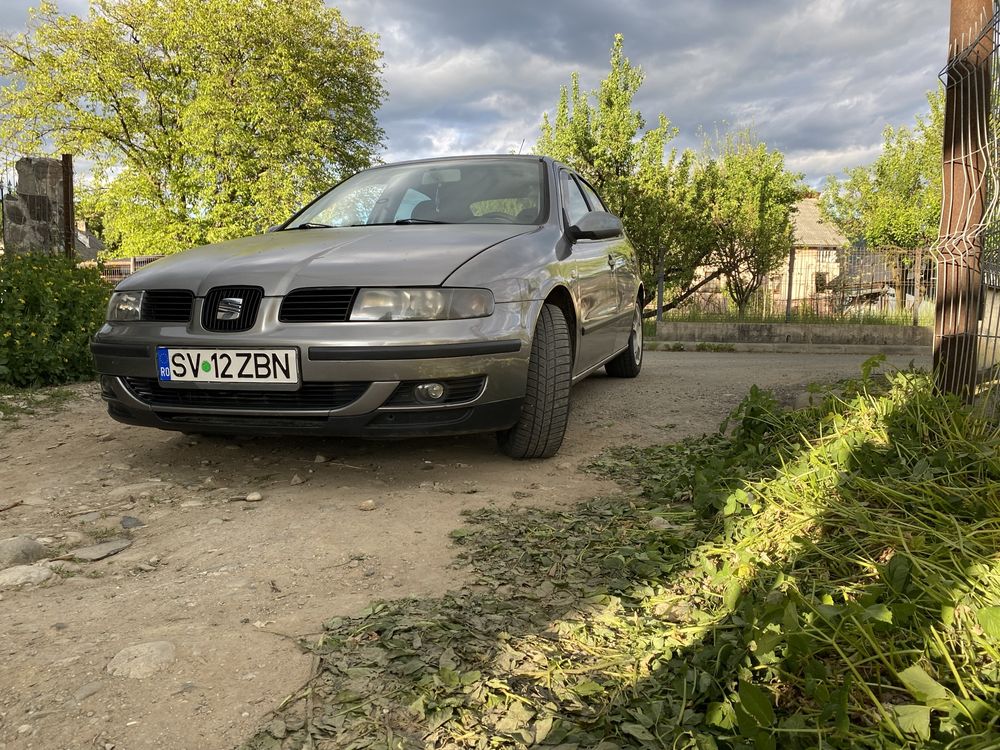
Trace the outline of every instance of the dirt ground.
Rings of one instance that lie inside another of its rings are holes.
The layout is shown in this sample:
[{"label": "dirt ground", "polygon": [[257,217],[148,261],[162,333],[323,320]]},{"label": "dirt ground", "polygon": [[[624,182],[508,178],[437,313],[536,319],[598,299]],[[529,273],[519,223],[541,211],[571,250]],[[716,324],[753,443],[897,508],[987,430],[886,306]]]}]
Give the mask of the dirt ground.
[{"label": "dirt ground", "polygon": [[[21,418],[19,428],[0,425],[0,508],[19,500],[24,503],[0,514],[0,539],[23,534],[38,539],[56,554],[117,537],[133,540],[126,550],[95,563],[69,563],[47,583],[0,593],[0,750],[82,748],[201,750],[234,747],[247,737],[270,709],[305,682],[311,663],[290,638],[319,631],[325,618],[359,612],[376,599],[439,595],[458,580],[448,533],[461,524],[460,511],[490,504],[564,505],[614,490],[614,486],[579,469],[609,446],[664,442],[714,429],[753,383],[772,388],[791,401],[808,383],[857,375],[863,356],[650,352],[639,380],[623,381],[596,375],[573,389],[570,428],[561,454],[548,461],[512,462],[497,453],[492,436],[377,443],[350,440],[194,438],[117,424],[108,418],[94,384],[75,387],[78,397],[58,412]],[[175,657],[153,675],[140,679],[109,675],[108,664],[122,648],[155,641],[170,642]],[[233,501],[253,491],[263,495],[259,502]],[[122,518],[137,519],[141,526],[124,531]]]}]

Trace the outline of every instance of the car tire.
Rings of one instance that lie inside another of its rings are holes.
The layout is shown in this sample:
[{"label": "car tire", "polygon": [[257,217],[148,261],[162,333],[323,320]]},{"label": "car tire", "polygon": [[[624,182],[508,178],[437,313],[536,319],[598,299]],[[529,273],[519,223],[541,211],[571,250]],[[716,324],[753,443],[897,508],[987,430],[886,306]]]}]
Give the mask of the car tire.
[{"label": "car tire", "polygon": [[627,348],[605,365],[606,372],[609,376],[623,378],[636,378],[641,371],[643,355],[643,340],[641,306],[637,301],[633,318],[632,327]]},{"label": "car tire", "polygon": [[570,388],[572,383],[572,360],[569,328],[562,310],[555,305],[545,304],[537,322],[530,355],[526,390],[519,420],[513,427],[497,434],[499,446],[503,453],[517,459],[546,458],[555,455],[562,443],[568,421]]}]

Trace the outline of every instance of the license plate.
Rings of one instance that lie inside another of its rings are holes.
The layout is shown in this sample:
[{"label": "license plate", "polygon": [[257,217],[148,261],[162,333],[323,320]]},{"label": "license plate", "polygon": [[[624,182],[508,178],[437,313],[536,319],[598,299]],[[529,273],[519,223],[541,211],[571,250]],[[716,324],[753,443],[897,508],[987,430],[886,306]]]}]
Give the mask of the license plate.
[{"label": "license plate", "polygon": [[253,350],[180,348],[159,346],[157,350],[157,367],[159,382],[235,383],[261,383],[294,384],[299,383],[297,349],[257,349]]}]

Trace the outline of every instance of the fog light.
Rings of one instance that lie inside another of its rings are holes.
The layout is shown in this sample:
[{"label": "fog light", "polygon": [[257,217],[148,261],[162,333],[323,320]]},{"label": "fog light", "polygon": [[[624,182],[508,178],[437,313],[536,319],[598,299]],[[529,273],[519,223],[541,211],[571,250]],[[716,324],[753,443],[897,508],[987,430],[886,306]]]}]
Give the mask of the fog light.
[{"label": "fog light", "polygon": [[418,384],[414,389],[417,400],[427,403],[432,403],[440,401],[444,396],[446,391],[445,386],[441,383],[433,382]]}]

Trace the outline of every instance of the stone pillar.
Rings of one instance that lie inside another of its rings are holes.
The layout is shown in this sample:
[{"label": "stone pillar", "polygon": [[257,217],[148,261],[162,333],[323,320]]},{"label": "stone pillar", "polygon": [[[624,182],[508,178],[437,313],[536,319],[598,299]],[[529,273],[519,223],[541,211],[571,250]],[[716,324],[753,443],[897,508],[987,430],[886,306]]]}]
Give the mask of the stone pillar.
[{"label": "stone pillar", "polygon": [[17,180],[16,192],[4,197],[3,208],[5,220],[5,252],[11,254],[34,252],[62,253],[64,244],[63,229],[64,204],[62,168],[60,160],[40,157],[23,157],[16,162]]}]

